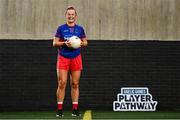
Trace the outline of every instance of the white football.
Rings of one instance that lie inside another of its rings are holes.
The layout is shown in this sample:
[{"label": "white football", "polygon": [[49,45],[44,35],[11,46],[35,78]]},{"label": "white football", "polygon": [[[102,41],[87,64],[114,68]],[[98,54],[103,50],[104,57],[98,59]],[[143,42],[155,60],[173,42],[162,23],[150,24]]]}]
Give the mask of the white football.
[{"label": "white football", "polygon": [[72,48],[76,49],[80,47],[81,45],[81,39],[80,38],[76,36],[73,36],[69,38],[69,42],[70,42]]}]

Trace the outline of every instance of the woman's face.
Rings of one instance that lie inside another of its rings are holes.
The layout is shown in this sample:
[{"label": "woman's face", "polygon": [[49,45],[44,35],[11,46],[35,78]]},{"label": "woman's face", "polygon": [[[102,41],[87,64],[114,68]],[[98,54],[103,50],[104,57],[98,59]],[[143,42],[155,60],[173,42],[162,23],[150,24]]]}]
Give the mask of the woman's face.
[{"label": "woman's face", "polygon": [[71,24],[74,23],[75,23],[77,15],[76,17],[76,13],[75,10],[67,10],[66,14],[66,18],[67,22]]}]

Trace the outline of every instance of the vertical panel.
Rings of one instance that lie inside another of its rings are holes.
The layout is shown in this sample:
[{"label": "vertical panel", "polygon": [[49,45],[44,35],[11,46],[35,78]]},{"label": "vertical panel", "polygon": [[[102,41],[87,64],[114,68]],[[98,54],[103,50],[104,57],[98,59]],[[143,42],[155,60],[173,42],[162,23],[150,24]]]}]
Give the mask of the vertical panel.
[{"label": "vertical panel", "polygon": [[[100,0],[99,10],[100,24],[99,22],[100,26],[100,29],[101,27],[100,32],[100,39],[107,39],[112,35],[113,35],[113,23],[111,22],[114,18],[113,13],[114,13],[112,4],[113,2],[113,0],[109,0],[105,2],[102,0]],[[110,36],[108,36],[109,34]]]},{"label": "vertical panel", "polygon": [[[101,26],[100,28],[101,22],[100,14],[99,10],[100,12],[99,2],[100,2],[99,0],[92,2],[92,0],[87,0],[86,5],[84,9],[85,12],[83,16],[84,18],[84,19],[82,18],[85,24],[82,25],[85,25],[86,32],[89,39],[95,39],[99,38],[100,40],[101,34]],[[80,15],[81,17],[81,14]]]},{"label": "vertical panel", "polygon": [[144,28],[145,24],[144,26],[145,22],[145,10],[146,6],[144,5],[146,0],[138,0],[137,3],[137,15],[138,13],[137,20],[137,32],[135,40],[136,38],[137,40],[140,39],[145,39],[145,29]]},{"label": "vertical panel", "polygon": [[0,0],[0,4],[1,2],[0,7],[0,34],[6,34],[7,32],[7,17],[8,19],[7,14],[7,7],[8,1],[6,0]]},{"label": "vertical panel", "polygon": [[176,11],[175,4],[175,0],[172,0],[172,2],[169,2],[169,6],[168,11],[169,16],[167,17],[168,21],[167,28],[168,26],[167,33],[167,38],[170,39],[174,37],[175,37],[175,40],[177,38],[176,34],[178,33],[175,28],[176,28],[175,20],[176,18],[175,19],[176,14],[177,13],[173,11]]},{"label": "vertical panel", "polygon": [[137,25],[138,27],[137,21],[138,23],[137,17],[138,19],[137,10],[137,1],[135,0],[128,0],[128,1],[127,5],[128,4],[127,8],[128,6],[128,19],[127,17],[128,23],[128,27],[127,25],[128,29],[128,38],[126,39],[136,39],[136,35],[138,31],[137,30]]},{"label": "vertical panel", "polygon": [[121,37],[122,40],[127,39],[128,34],[127,29],[128,31],[127,25],[128,27],[127,14],[127,4],[126,0],[121,0],[121,2],[117,2],[120,0],[114,0],[113,3],[113,9],[112,7],[113,13],[113,18],[110,19],[113,19],[111,23],[113,26],[114,33],[113,31],[112,35],[114,35],[110,37],[112,38],[114,37],[117,38]]},{"label": "vertical panel", "polygon": [[175,27],[174,28],[176,31],[176,35],[175,35],[177,40],[178,39],[180,38],[180,1],[178,0],[176,0],[175,3],[175,11],[172,12],[175,12],[175,17],[174,15],[175,19],[174,23],[175,21]]}]

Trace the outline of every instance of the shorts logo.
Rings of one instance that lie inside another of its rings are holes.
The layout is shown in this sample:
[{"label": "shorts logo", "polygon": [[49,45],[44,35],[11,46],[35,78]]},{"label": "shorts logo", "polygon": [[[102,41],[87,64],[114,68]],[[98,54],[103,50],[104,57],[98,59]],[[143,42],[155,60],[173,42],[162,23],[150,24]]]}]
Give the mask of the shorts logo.
[{"label": "shorts logo", "polygon": [[117,101],[114,101],[113,104],[113,110],[116,111],[154,111],[156,110],[157,102],[158,101],[153,101],[152,96],[149,92],[149,89],[146,87],[124,87],[122,88],[121,89],[121,93],[118,93],[117,96]]}]

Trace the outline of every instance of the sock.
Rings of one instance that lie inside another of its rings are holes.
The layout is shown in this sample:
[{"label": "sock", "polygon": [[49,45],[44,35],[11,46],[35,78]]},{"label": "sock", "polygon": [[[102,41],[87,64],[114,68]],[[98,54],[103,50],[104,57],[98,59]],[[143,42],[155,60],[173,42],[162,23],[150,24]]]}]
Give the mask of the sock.
[{"label": "sock", "polygon": [[73,102],[73,109],[76,109],[77,111],[78,107],[78,102]]},{"label": "sock", "polygon": [[62,110],[63,108],[63,102],[57,102],[57,108],[58,110]]}]

